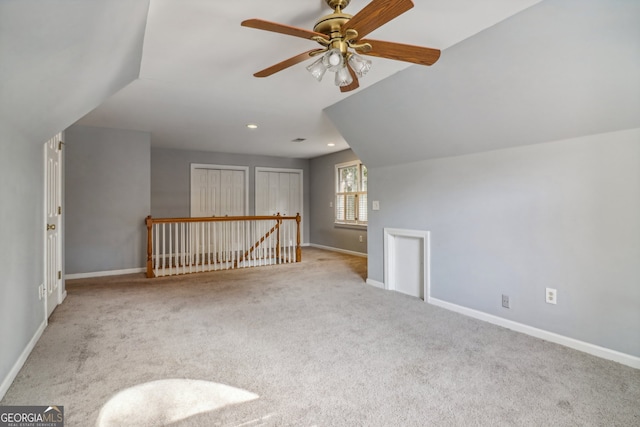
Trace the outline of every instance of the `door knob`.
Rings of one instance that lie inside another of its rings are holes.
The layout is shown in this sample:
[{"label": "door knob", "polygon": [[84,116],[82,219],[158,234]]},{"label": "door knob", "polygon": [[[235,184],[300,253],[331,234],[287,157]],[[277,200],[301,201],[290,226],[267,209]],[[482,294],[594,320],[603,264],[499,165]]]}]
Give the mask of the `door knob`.
[{"label": "door knob", "polygon": [[55,230],[56,229],[56,225],[54,224],[47,224],[47,231],[51,230]]}]

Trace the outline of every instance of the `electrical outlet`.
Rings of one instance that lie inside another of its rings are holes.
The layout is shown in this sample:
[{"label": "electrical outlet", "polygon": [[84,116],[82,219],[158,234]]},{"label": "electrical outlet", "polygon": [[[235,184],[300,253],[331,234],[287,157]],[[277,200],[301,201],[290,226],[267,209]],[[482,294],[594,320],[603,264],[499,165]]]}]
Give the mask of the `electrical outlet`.
[{"label": "electrical outlet", "polygon": [[510,304],[509,297],[510,296],[502,294],[502,307],[510,309]]},{"label": "electrical outlet", "polygon": [[546,288],[546,302],[550,304],[557,304],[557,290],[552,288]]},{"label": "electrical outlet", "polygon": [[333,208],[333,202],[330,202],[329,205],[330,208]]},{"label": "electrical outlet", "polygon": [[359,242],[363,242],[363,237],[361,234],[359,237]]},{"label": "electrical outlet", "polygon": [[44,284],[41,284],[38,288],[38,292],[39,300],[42,300],[44,297],[45,293],[44,288]]}]

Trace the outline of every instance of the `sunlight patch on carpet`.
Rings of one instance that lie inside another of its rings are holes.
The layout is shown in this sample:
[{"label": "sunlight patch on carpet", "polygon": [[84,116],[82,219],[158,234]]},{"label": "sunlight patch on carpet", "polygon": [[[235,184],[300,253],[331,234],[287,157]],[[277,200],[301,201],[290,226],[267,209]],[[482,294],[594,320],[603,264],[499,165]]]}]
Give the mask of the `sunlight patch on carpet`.
[{"label": "sunlight patch on carpet", "polygon": [[209,381],[182,379],[165,379],[141,384],[121,391],[112,397],[101,409],[95,427],[147,426],[151,425],[158,426],[170,424],[200,414],[216,410],[231,405],[258,399],[258,395],[245,390]]}]

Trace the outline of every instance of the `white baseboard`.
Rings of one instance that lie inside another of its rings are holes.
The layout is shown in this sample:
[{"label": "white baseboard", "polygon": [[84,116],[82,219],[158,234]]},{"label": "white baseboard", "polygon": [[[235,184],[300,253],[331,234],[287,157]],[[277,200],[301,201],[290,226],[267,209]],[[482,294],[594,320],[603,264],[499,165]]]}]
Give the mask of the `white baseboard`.
[{"label": "white baseboard", "polygon": [[484,321],[551,342],[558,344],[596,356],[605,359],[614,361],[633,368],[640,369],[640,357],[627,354],[571,338],[524,324],[451,303],[434,298],[428,297],[428,303],[474,318]]},{"label": "white baseboard", "polygon": [[38,341],[42,335],[46,327],[46,319],[40,325],[34,335],[25,348],[22,353],[0,385],[0,400],[2,400],[21,369]]},{"label": "white baseboard", "polygon": [[116,270],[96,272],[85,273],[67,274],[65,276],[65,280],[69,280],[87,278],[99,277],[130,274],[138,273],[142,273],[146,271],[146,268],[132,268],[130,269]]},{"label": "white baseboard", "polygon": [[332,251],[356,256],[365,257],[369,256],[365,253],[357,252],[343,249],[326,246],[311,243],[311,244],[308,245],[311,247]]},{"label": "white baseboard", "polygon": [[366,284],[379,288],[384,289],[386,289],[384,283],[369,278],[366,279]]}]

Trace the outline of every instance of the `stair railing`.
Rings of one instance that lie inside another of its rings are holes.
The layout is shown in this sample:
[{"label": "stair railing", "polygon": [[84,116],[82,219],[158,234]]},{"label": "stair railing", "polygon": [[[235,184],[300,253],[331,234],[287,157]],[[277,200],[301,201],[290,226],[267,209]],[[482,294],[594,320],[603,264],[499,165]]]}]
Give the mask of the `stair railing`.
[{"label": "stair railing", "polygon": [[300,262],[302,258],[300,242],[300,215],[292,216],[282,216],[278,214],[273,216],[253,216],[182,218],[153,218],[149,215],[145,220],[147,231],[147,257],[146,274],[148,278],[211,271]]}]

